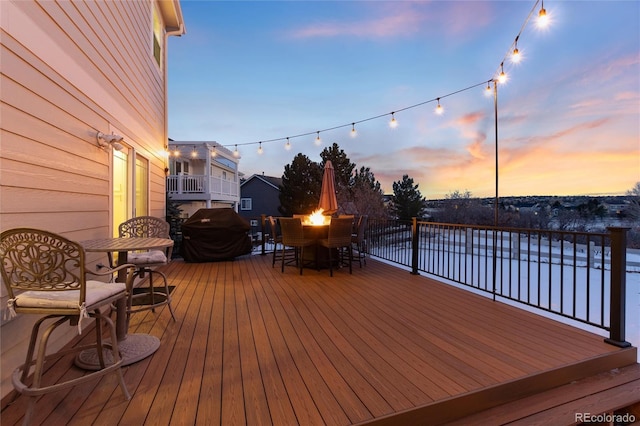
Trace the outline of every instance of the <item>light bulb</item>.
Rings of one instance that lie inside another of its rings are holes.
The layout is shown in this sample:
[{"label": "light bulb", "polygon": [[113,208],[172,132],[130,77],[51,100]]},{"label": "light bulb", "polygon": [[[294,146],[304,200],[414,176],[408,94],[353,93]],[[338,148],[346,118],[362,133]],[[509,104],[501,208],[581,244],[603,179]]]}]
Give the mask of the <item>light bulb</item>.
[{"label": "light bulb", "polygon": [[501,63],[501,71],[498,77],[498,82],[502,83],[501,84],[506,82],[507,80],[507,76],[503,68],[503,63]]},{"label": "light bulb", "polygon": [[397,127],[398,125],[398,123],[396,119],[395,120],[394,112],[391,113],[392,117],[389,123],[389,126],[393,129]]},{"label": "light bulb", "polygon": [[291,145],[289,139],[289,137],[286,137],[287,141],[285,145],[285,149],[288,150],[292,149],[291,148]]},{"label": "light bulb", "polygon": [[195,147],[194,147],[191,153],[191,157],[193,158],[197,158],[198,154]]},{"label": "light bulb", "polygon": [[320,133],[318,130],[317,135],[317,136],[315,140],[315,144],[318,146],[321,145],[321,139],[319,133]]},{"label": "light bulb", "polygon": [[511,56],[511,61],[514,63],[519,63],[522,58],[520,52],[517,47],[515,47]]},{"label": "light bulb", "polygon": [[487,86],[484,91],[485,96],[490,97],[492,94],[492,89],[490,85],[490,82],[493,80],[491,80],[487,82]]},{"label": "light bulb", "polygon": [[262,155],[263,153],[263,149],[260,141],[259,143],[259,147],[257,151],[259,155]]},{"label": "light bulb", "polygon": [[235,149],[233,153],[233,155],[235,158],[239,158],[240,154],[238,150],[237,145],[235,145]]},{"label": "light bulb", "polygon": [[537,23],[538,28],[544,28],[548,26],[549,22],[549,17],[544,7],[544,3],[542,0],[541,4],[541,8],[539,12]]},{"label": "light bulb", "polygon": [[352,123],[352,129],[350,134],[352,138],[355,138],[357,135],[357,131],[355,129],[355,123]]},{"label": "light bulb", "polygon": [[439,101],[440,98],[437,98],[438,103],[435,109],[435,113],[438,115],[442,115],[444,112],[444,110]]}]

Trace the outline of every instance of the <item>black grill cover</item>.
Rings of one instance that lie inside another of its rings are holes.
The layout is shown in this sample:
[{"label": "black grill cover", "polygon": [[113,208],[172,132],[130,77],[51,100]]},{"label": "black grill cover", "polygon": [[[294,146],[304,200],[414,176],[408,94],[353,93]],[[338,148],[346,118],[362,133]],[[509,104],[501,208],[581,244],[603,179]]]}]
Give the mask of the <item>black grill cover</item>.
[{"label": "black grill cover", "polygon": [[186,262],[206,262],[232,259],[238,256],[251,253],[252,247],[251,239],[248,233],[250,229],[249,223],[232,209],[226,208],[219,209],[200,209],[182,224],[182,230],[183,238],[181,248],[181,254]]}]

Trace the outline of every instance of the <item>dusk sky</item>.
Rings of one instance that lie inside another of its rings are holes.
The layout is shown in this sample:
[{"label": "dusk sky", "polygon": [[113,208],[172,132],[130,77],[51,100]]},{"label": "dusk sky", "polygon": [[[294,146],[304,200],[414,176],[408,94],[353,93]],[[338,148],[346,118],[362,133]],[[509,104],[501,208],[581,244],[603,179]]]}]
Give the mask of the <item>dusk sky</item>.
[{"label": "dusk sky", "polygon": [[[177,141],[215,141],[241,154],[240,171],[248,177],[256,173],[279,177],[299,152],[318,162],[323,148],[337,142],[357,168],[369,166],[386,193],[392,193],[392,183],[409,174],[427,199],[443,198],[457,189],[481,198],[495,195],[495,134],[493,97],[485,94],[488,80],[497,76],[502,61],[509,80],[498,86],[499,195],[621,195],[640,181],[640,1],[544,1],[551,23],[545,31],[535,25],[541,4],[534,1],[293,1],[181,1],[186,27],[186,35],[169,38],[169,137]],[[523,57],[521,62],[513,65],[509,54],[520,31],[517,46]],[[388,126],[393,111],[398,127]],[[438,97],[444,114],[435,114]],[[314,144],[320,130],[321,146]],[[358,136],[350,135],[353,122]],[[284,149],[288,136],[291,150]],[[257,153],[261,140],[263,153]]]}]

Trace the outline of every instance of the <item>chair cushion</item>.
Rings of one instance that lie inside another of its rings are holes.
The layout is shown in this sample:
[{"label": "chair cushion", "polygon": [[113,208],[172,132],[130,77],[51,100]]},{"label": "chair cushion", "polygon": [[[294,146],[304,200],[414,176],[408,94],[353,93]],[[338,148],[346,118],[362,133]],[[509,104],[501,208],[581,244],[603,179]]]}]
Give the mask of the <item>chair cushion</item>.
[{"label": "chair cushion", "polygon": [[163,251],[159,250],[151,250],[151,251],[139,253],[129,253],[127,259],[127,263],[131,263],[137,265],[158,264],[167,263],[167,256]]},{"label": "chair cushion", "polygon": [[[80,312],[79,300],[80,290],[68,290],[66,291],[27,291],[16,296],[14,302],[14,306],[18,308],[77,308]],[[90,280],[85,283],[87,287],[85,305],[90,307],[102,300],[110,297],[126,290],[126,283],[108,283]]]}]

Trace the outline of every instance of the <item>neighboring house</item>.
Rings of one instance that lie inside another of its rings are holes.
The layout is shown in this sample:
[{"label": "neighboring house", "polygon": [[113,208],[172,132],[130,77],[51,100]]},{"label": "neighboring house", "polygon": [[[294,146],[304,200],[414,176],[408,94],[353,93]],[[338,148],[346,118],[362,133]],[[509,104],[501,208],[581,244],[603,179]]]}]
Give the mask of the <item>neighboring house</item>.
[{"label": "neighboring house", "polygon": [[[117,232],[117,225],[130,217],[144,215],[165,216],[165,170],[167,166],[167,37],[185,33],[179,0],[104,1],[76,2],[66,1],[4,0],[0,2],[1,50],[0,112],[2,116],[0,155],[0,230],[22,227],[35,227],[58,233],[74,240],[110,237]],[[2,284],[0,305],[2,309],[1,350],[1,390],[3,398],[12,388],[10,377],[15,367],[24,361],[32,319],[21,315],[11,320],[3,320],[8,297]],[[59,348],[77,335],[77,328],[68,327],[53,336],[52,349]],[[106,261],[105,255],[89,254],[88,261],[94,264]],[[118,135],[113,143],[97,138],[98,133]]]},{"label": "neighboring house", "polygon": [[278,209],[280,206],[279,194],[282,183],[282,178],[273,177],[262,175],[253,175],[241,184],[240,207],[239,214],[251,223],[251,235],[257,235],[261,230],[260,218],[262,214],[269,216],[280,216],[281,214]]},{"label": "neighboring house", "polygon": [[167,193],[169,198],[178,204],[184,217],[188,217],[201,208],[232,208],[237,212],[240,199],[240,175],[238,169],[239,157],[229,150],[215,142],[190,142],[169,140],[169,166],[167,180]]}]

